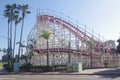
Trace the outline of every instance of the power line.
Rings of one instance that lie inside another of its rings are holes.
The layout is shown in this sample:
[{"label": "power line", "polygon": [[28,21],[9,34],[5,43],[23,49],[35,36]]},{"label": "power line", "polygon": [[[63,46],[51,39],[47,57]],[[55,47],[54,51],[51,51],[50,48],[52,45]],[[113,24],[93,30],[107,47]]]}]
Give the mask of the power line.
[{"label": "power line", "polygon": [[8,39],[7,37],[0,35],[1,38]]}]

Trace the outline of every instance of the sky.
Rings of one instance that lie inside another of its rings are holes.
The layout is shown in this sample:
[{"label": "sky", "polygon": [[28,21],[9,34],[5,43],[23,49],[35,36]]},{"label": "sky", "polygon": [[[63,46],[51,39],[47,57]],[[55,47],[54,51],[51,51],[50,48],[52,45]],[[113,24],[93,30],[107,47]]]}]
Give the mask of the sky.
[{"label": "sky", "polygon": [[[101,36],[102,39],[104,37],[105,40],[114,40],[116,41],[120,36],[120,0],[0,0],[0,48],[6,48],[7,46],[7,20],[3,15],[3,10],[5,9],[5,5],[7,4],[11,4],[15,3],[20,4],[29,4],[30,9],[29,9],[31,12],[31,14],[27,15],[25,19],[24,29],[23,36],[23,40],[25,41],[28,39],[26,38],[32,28],[35,24],[36,20],[36,16],[38,9],[43,9],[47,10],[47,9],[55,11],[63,14],[72,18],[82,24],[86,25],[87,29],[92,31],[93,28],[93,32]],[[18,28],[18,33],[19,33],[21,25],[19,23]],[[19,37],[17,37],[17,40],[19,40]]]}]

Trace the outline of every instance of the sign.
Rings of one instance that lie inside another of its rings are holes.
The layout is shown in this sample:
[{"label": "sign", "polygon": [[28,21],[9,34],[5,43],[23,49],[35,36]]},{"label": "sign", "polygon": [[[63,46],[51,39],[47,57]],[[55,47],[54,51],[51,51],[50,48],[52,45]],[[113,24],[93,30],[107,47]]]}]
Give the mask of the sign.
[{"label": "sign", "polygon": [[82,70],[82,63],[69,63],[67,66],[67,71],[70,72],[81,72]]}]

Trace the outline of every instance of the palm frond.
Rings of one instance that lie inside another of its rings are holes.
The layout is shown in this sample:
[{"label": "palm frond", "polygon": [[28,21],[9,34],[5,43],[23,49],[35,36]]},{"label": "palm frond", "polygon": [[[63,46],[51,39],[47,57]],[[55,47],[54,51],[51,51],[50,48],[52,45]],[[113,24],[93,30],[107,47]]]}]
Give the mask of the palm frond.
[{"label": "palm frond", "polygon": [[41,37],[42,37],[46,39],[47,40],[48,40],[51,33],[48,31],[43,31],[42,35],[38,36]]}]

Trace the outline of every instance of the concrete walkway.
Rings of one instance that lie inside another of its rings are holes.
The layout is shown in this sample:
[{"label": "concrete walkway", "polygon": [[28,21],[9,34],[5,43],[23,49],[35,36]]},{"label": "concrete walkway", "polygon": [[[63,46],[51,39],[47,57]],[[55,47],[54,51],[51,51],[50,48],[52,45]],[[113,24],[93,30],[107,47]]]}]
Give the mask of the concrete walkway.
[{"label": "concrete walkway", "polygon": [[104,68],[100,69],[87,69],[79,73],[82,74],[90,74],[103,75],[120,75],[120,68]]}]

